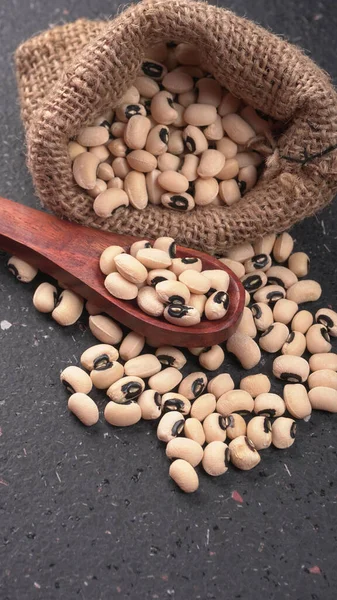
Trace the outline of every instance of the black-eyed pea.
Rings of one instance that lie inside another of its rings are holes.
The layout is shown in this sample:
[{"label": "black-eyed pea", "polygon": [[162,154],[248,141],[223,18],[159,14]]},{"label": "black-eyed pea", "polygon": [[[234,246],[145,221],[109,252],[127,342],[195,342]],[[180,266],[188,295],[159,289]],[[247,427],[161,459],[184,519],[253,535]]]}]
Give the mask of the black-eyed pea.
[{"label": "black-eyed pea", "polygon": [[108,389],[106,393],[110,399],[116,403],[124,404],[132,401],[136,401],[145,388],[145,384],[143,380],[136,376],[126,376],[121,378],[112,384]]},{"label": "black-eyed pea", "polygon": [[222,119],[222,124],[225,132],[236,144],[245,145],[249,142],[250,139],[255,137],[256,133],[252,127],[238,115],[234,113],[230,113],[225,115]]},{"label": "black-eyed pea", "polygon": [[305,382],[308,378],[309,374],[309,365],[307,361],[301,357],[287,355],[283,355],[274,359],[273,366],[273,374],[279,379],[291,383],[301,383]]},{"label": "black-eyed pea", "polygon": [[216,400],[215,396],[211,393],[207,393],[200,396],[193,402],[190,413],[192,418],[196,418],[201,422],[205,420],[207,416],[211,414],[215,411],[216,405]]},{"label": "black-eyed pea", "polygon": [[185,415],[189,415],[191,408],[191,403],[186,397],[181,394],[173,392],[166,392],[162,397],[162,408],[164,412],[171,411],[177,411]]},{"label": "black-eyed pea", "polygon": [[103,252],[100,257],[99,267],[103,274],[107,275],[117,270],[115,263],[115,257],[121,254],[126,252],[121,246],[108,246]]},{"label": "black-eyed pea", "polygon": [[177,368],[169,367],[165,369],[154,375],[149,379],[148,384],[151,389],[155,389],[157,391],[161,394],[165,394],[173,390],[181,381],[183,376]]},{"label": "black-eyed pea", "polygon": [[199,162],[199,157],[193,154],[188,154],[183,157],[183,161],[181,166],[179,172],[186,177],[189,182],[193,182],[198,178],[197,169]]},{"label": "black-eyed pea", "polygon": [[185,305],[179,304],[170,304],[165,308],[164,312],[164,316],[166,320],[172,324],[180,326],[192,326],[197,324],[201,321],[201,316],[197,309],[192,306]]},{"label": "black-eyed pea", "polygon": [[260,255],[255,255],[251,258],[244,262],[244,266],[246,274],[252,273],[256,271],[267,271],[270,269],[272,262],[270,255],[264,254],[258,254]]},{"label": "black-eyed pea", "polygon": [[159,422],[157,429],[157,435],[158,439],[166,443],[175,438],[183,431],[185,422],[184,416],[180,412],[174,411],[169,411],[162,416]]},{"label": "black-eyed pea", "polygon": [[138,356],[141,352],[145,344],[145,338],[141,335],[135,332],[130,331],[123,340],[119,349],[119,354],[123,361],[127,361]]},{"label": "black-eyed pea", "polygon": [[258,167],[263,161],[263,157],[261,155],[254,151],[250,152],[242,151],[238,146],[238,152],[236,156],[235,157],[239,165],[239,168],[242,169],[247,167],[250,166]]},{"label": "black-eyed pea", "polygon": [[114,171],[115,176],[120,179],[124,180],[127,174],[129,173],[131,169],[125,157],[116,157],[112,162],[112,167]]},{"label": "black-eyed pea", "polygon": [[205,206],[211,204],[217,196],[219,191],[219,184],[217,180],[213,177],[203,179],[199,177],[194,183],[194,201],[197,206]]},{"label": "black-eyed pea", "polygon": [[176,459],[170,466],[169,471],[169,475],[182,491],[186,493],[193,493],[198,489],[199,485],[199,481],[198,476],[195,470],[191,464],[185,460],[181,459]]},{"label": "black-eyed pea", "polygon": [[156,356],[152,354],[142,354],[127,361],[124,366],[126,376],[136,376],[144,379],[156,374],[161,370],[161,364]]},{"label": "black-eyed pea", "polygon": [[271,423],[268,417],[262,416],[256,416],[251,419],[247,425],[247,436],[250,441],[252,441],[257,451],[267,448],[271,445],[272,441],[272,428]]},{"label": "black-eyed pea", "polygon": [[207,444],[217,441],[223,442],[226,440],[227,434],[226,418],[216,412],[210,414],[204,419],[202,427],[204,432],[205,440]]},{"label": "black-eyed pea", "polygon": [[313,409],[318,410],[322,410],[333,413],[337,413],[337,390],[330,387],[323,386],[319,386],[312,389],[310,389],[308,395],[310,403]]},{"label": "black-eyed pea", "polygon": [[138,294],[138,288],[136,284],[131,282],[124,278],[119,272],[115,272],[108,274],[104,281],[104,285],[107,290],[113,297],[124,300],[132,300],[136,298]]},{"label": "black-eyed pea", "polygon": [[84,301],[82,297],[69,290],[65,289],[60,295],[53,311],[52,312],[52,318],[59,324],[63,326],[69,326],[74,324],[80,317],[82,313],[84,305]]},{"label": "black-eyed pea", "polygon": [[183,130],[182,137],[183,141],[186,152],[196,155],[200,155],[203,152],[208,149],[208,141],[202,131],[197,127],[193,125],[189,125]]},{"label": "black-eyed pea", "polygon": [[151,248],[151,244],[149,240],[139,240],[141,241],[134,242],[130,247],[129,254],[133,257],[135,258],[137,254],[138,251],[145,248]]},{"label": "black-eyed pea", "polygon": [[113,156],[113,157],[120,158],[125,158],[127,154],[128,150],[127,146],[123,138],[115,138],[107,146],[110,152]]},{"label": "black-eyed pea", "polygon": [[145,148],[151,154],[158,157],[162,154],[167,153],[169,138],[169,131],[168,127],[164,125],[159,124],[152,128],[147,137]]},{"label": "black-eyed pea", "polygon": [[139,114],[133,116],[129,119],[124,132],[124,140],[128,148],[135,150],[140,150],[144,148],[147,142],[148,135],[150,131],[151,127],[151,121],[145,116]]},{"label": "black-eyed pea", "polygon": [[252,312],[248,307],[244,307],[244,308],[240,322],[236,329],[237,332],[242,333],[251,337],[255,338],[257,334],[257,331]]},{"label": "black-eyed pea", "polygon": [[80,360],[82,367],[86,368],[87,370],[91,371],[95,369],[98,370],[103,368],[115,361],[117,361],[119,354],[118,350],[113,346],[106,344],[97,344],[87,349],[81,356]]},{"label": "black-eyed pea", "polygon": [[220,182],[219,187],[219,193],[220,197],[225,204],[229,206],[237,202],[241,199],[241,194],[240,189],[236,180],[234,179],[227,179],[229,180],[224,180]]},{"label": "black-eyed pea", "polygon": [[272,425],[272,442],[275,447],[280,449],[284,449],[288,448],[292,446],[295,440],[296,432],[296,422],[292,419],[284,417],[278,417]]},{"label": "black-eyed pea", "polygon": [[145,58],[142,63],[141,68],[142,73],[147,77],[154,79],[156,81],[160,81],[164,78],[167,73],[167,69],[165,65],[151,58]]},{"label": "black-eyed pea", "polygon": [[261,303],[271,304],[275,303],[279,300],[285,298],[286,294],[286,290],[282,286],[276,285],[267,285],[255,292],[253,297],[256,302]]},{"label": "black-eyed pea", "polygon": [[237,154],[238,150],[238,146],[229,137],[224,136],[220,140],[216,141],[216,149],[220,151],[225,156],[226,160],[229,160],[235,158]]},{"label": "black-eyed pea", "polygon": [[103,145],[107,143],[109,139],[109,132],[107,128],[99,126],[95,126],[91,127],[86,127],[80,130],[77,136],[77,141],[81,146],[86,147],[99,146]]},{"label": "black-eyed pea", "polygon": [[207,295],[198,294],[194,294],[192,293],[190,297],[189,304],[191,306],[195,308],[200,314],[201,315],[203,315],[207,299]]},{"label": "black-eyed pea", "polygon": [[318,370],[325,369],[331,369],[337,371],[337,353],[316,353],[311,356],[309,360],[310,370],[314,372]]},{"label": "black-eyed pea", "polygon": [[283,415],[286,409],[284,400],[277,394],[271,392],[259,394],[255,399],[254,406],[254,410],[255,414],[264,416],[273,417],[278,417]]},{"label": "black-eyed pea", "polygon": [[298,356],[302,356],[306,349],[306,339],[305,335],[300,332],[292,331],[289,335],[281,349],[282,354],[289,355]]},{"label": "black-eyed pea", "polygon": [[252,245],[249,242],[238,245],[227,251],[227,258],[231,259],[232,261],[236,261],[242,263],[249,259],[253,257],[255,253]]},{"label": "black-eyed pea", "polygon": [[165,125],[169,125],[173,123],[177,118],[178,114],[174,107],[173,96],[170,92],[164,90],[159,92],[152,98],[151,103],[151,114],[155,121],[160,124]]},{"label": "black-eyed pea", "polygon": [[321,324],[327,328],[329,335],[333,337],[337,337],[337,312],[331,309],[327,308],[322,308],[317,311],[315,315],[315,322]]},{"label": "black-eyed pea", "polygon": [[284,388],[283,394],[286,408],[290,414],[294,417],[298,419],[304,419],[310,415],[312,410],[307,391],[305,387],[301,384],[287,384]]},{"label": "black-eyed pea", "polygon": [[158,283],[155,287],[156,292],[162,302],[167,304],[174,305],[188,305],[190,297],[190,292],[187,286],[183,283],[179,281],[174,281],[166,280]]},{"label": "black-eyed pea", "polygon": [[140,76],[135,79],[134,85],[138,91],[140,95],[146,98],[150,99],[160,91],[160,88],[157,82],[153,78],[145,76]]},{"label": "black-eyed pea", "polygon": [[100,179],[98,179],[97,178],[95,187],[91,190],[89,190],[87,191],[90,196],[95,199],[96,197],[107,189],[107,184],[104,180]]},{"label": "black-eyed pea", "polygon": [[195,356],[199,357],[202,352],[207,351],[212,347],[210,346],[208,347],[192,347],[188,348],[189,352],[194,356]]},{"label": "black-eyed pea", "polygon": [[270,255],[273,249],[276,239],[276,234],[271,233],[265,236],[254,243],[254,248],[255,252],[257,255],[261,254],[265,254]]},{"label": "black-eyed pea", "polygon": [[135,209],[142,210],[147,207],[148,201],[148,195],[146,183],[146,179],[144,173],[135,171],[132,171],[126,175],[124,182],[124,190],[128,197],[130,203]]},{"label": "black-eyed pea", "polygon": [[123,377],[124,373],[124,368],[117,360],[112,362],[103,362],[95,367],[90,373],[90,377],[94,386],[98,389],[107,389],[114,383]]},{"label": "black-eyed pea", "polygon": [[179,104],[186,108],[187,107],[192,104],[196,103],[197,99],[197,93],[195,89],[189,91],[178,95],[178,100]]},{"label": "black-eyed pea", "polygon": [[143,392],[139,397],[137,402],[141,410],[141,417],[146,420],[155,420],[161,416],[162,410],[162,397],[158,392],[154,390],[148,389]]},{"label": "black-eyed pea", "polygon": [[[101,176],[102,170],[100,169],[101,165],[108,165],[103,161],[107,161],[110,157],[110,153],[108,149],[105,145],[101,145],[103,146],[97,146],[93,147],[88,151],[93,154],[99,159],[100,163],[99,168],[98,166],[97,174],[98,178],[103,179],[105,179]],[[103,169],[103,174],[106,170],[107,169]]]},{"label": "black-eyed pea", "polygon": [[160,299],[154,288],[150,286],[146,286],[139,289],[137,297],[137,303],[140,309],[147,314],[151,316],[158,317],[162,315],[164,311],[164,304]]},{"label": "black-eyed pea", "polygon": [[108,344],[112,345],[117,344],[121,341],[123,337],[123,333],[121,329],[118,324],[109,317],[102,315],[95,315],[89,317],[89,326],[90,330],[95,337],[104,344]]},{"label": "black-eyed pea", "polygon": [[259,464],[261,458],[252,441],[248,439],[248,437],[244,435],[241,435],[230,442],[229,446],[231,461],[236,467],[242,470],[249,470],[253,468]]},{"label": "black-eyed pea", "polygon": [[288,261],[288,266],[291,271],[298,277],[303,277],[307,276],[309,271],[310,265],[310,260],[307,254],[303,252],[297,252],[290,255]]},{"label": "black-eyed pea", "polygon": [[95,403],[86,393],[76,392],[69,397],[68,404],[68,408],[84,425],[89,426],[96,424],[99,419],[99,412],[97,407]]},{"label": "black-eyed pea", "polygon": [[162,81],[163,87],[173,94],[181,94],[192,90],[194,86],[194,82],[192,77],[187,72],[174,70],[165,75]]},{"label": "black-eyed pea", "polygon": [[207,388],[208,392],[214,395],[218,399],[225,393],[234,389],[234,382],[230,374],[226,373],[221,373],[214,378],[209,381]]},{"label": "black-eyed pea", "polygon": [[198,272],[202,272],[202,263],[200,259],[195,257],[185,257],[179,258],[172,259],[172,264],[168,269],[175,273],[178,278],[182,272],[186,270],[193,270]]},{"label": "black-eyed pea", "polygon": [[236,113],[240,106],[241,102],[241,100],[232,95],[230,92],[225,92],[222,97],[218,110],[219,115],[222,117],[227,116],[225,115]]},{"label": "black-eyed pea", "polygon": [[289,329],[284,323],[274,322],[269,328],[262,333],[259,340],[259,344],[261,348],[265,351],[269,353],[275,353],[281,350],[282,347],[285,343],[289,335]]},{"label": "black-eyed pea", "polygon": [[[179,276],[179,282],[183,283],[189,289],[191,293],[198,294],[207,294],[211,286],[210,280],[202,273],[197,272],[192,270],[187,270],[182,272]],[[187,303],[187,300],[184,302]]]},{"label": "black-eyed pea", "polygon": [[122,427],[130,426],[136,424],[140,420],[142,415],[140,406],[135,402],[129,401],[122,403],[118,403],[114,401],[109,401],[106,406],[104,412],[104,416],[106,421],[110,424],[115,426]]},{"label": "black-eyed pea", "polygon": [[223,154],[218,150],[208,149],[203,152],[200,157],[200,161],[197,170],[198,175],[202,178],[206,178],[215,177],[223,168],[225,164],[225,158]]},{"label": "black-eyed pea", "polygon": [[209,104],[195,103],[197,104],[191,104],[185,109],[184,116],[185,121],[190,125],[198,127],[202,127],[207,126],[215,122],[217,116],[217,112],[215,107]]},{"label": "black-eyed pea", "polygon": [[116,117],[117,121],[127,123],[129,119],[133,117],[138,115],[146,117],[146,109],[142,104],[138,103],[128,103],[122,102],[116,109]]},{"label": "black-eyed pea", "polygon": [[261,353],[258,345],[251,337],[241,333],[235,333],[227,340],[227,348],[228,352],[234,354],[241,364],[244,369],[251,369],[259,363],[261,357]]},{"label": "black-eyed pea", "polygon": [[181,370],[186,363],[186,359],[183,353],[177,348],[170,346],[162,346],[156,349],[155,354],[159,361],[163,367],[173,367],[177,369]]},{"label": "black-eyed pea", "polygon": [[265,331],[273,324],[274,320],[273,316],[273,312],[269,305],[262,302],[262,303],[257,302],[252,305],[250,310],[253,316],[255,325],[258,331]]},{"label": "black-eyed pea", "polygon": [[157,160],[155,156],[144,150],[134,150],[127,155],[127,160],[130,167],[136,171],[143,173],[148,173],[156,169],[157,165]]},{"label": "black-eyed pea", "polygon": [[190,400],[194,400],[198,397],[203,394],[206,388],[207,384],[207,376],[202,372],[192,372],[182,380],[179,387],[178,392]]},{"label": "black-eyed pea", "polygon": [[316,371],[310,374],[308,380],[308,384],[310,389],[318,387],[327,387],[332,389],[337,390],[337,372],[331,369],[325,368]]},{"label": "black-eyed pea", "polygon": [[71,162],[73,162],[77,156],[87,151],[86,147],[84,147],[77,142],[75,141],[70,141],[68,144],[68,152]]},{"label": "black-eyed pea", "polygon": [[250,106],[246,106],[241,110],[240,115],[248,123],[249,123],[256,133],[263,134],[272,145],[273,143],[272,133],[268,121],[258,115],[258,114],[254,108]]},{"label": "black-eyed pea", "polygon": [[38,270],[34,267],[23,260],[15,256],[11,256],[8,260],[6,265],[8,270],[13,274],[18,281],[25,283],[30,283],[34,279],[38,272]]},{"label": "black-eyed pea", "polygon": [[[158,157],[158,169],[160,172],[171,171],[176,171],[179,169],[181,160],[180,161],[180,157],[173,154],[169,152],[165,152],[165,153],[159,156]],[[162,193],[163,195],[164,191],[163,189]]]},{"label": "black-eyed pea", "polygon": [[111,134],[116,138],[123,138],[124,136],[124,132],[127,124],[121,121],[117,121],[113,123],[112,122],[110,129]]},{"label": "black-eyed pea", "polygon": [[224,264],[230,269],[231,269],[236,276],[240,279],[244,276],[245,272],[245,268],[242,264],[242,263],[235,260],[233,260],[229,258],[222,258],[218,259]]},{"label": "black-eyed pea", "polygon": [[328,330],[325,326],[318,323],[319,324],[312,325],[308,330],[306,334],[306,341],[307,349],[311,354],[322,353],[326,352],[327,353],[331,351],[332,347]]},{"label": "black-eyed pea", "polygon": [[279,285],[287,289],[294,285],[298,280],[296,275],[289,269],[283,266],[273,266],[268,269],[266,273],[268,280],[268,285]]},{"label": "black-eyed pea", "polygon": [[269,378],[265,374],[259,373],[260,374],[251,375],[247,376],[240,381],[240,389],[247,392],[254,398],[261,394],[266,393],[270,391],[271,384]]},{"label": "black-eyed pea", "polygon": [[256,167],[253,165],[249,165],[244,167],[239,170],[238,177],[238,183],[241,195],[243,195],[254,187],[256,183],[258,175]]},{"label": "black-eyed pea", "polygon": [[[181,155],[184,151],[184,142],[183,133],[180,129],[170,128],[170,134],[168,144],[168,153],[176,156],[179,160],[178,167],[173,170],[178,170],[181,162]],[[161,168],[162,171],[166,169]]]},{"label": "black-eyed pea", "polygon": [[237,413],[243,415],[249,414],[253,411],[254,407],[254,401],[251,395],[247,392],[243,390],[232,390],[223,394],[217,401],[216,408],[217,412],[223,416],[228,416],[233,413]]},{"label": "black-eyed pea", "polygon": [[[125,253],[121,253],[114,258],[116,268],[119,273],[126,279],[130,282],[135,284],[139,284],[145,282],[148,274],[146,269],[144,265],[136,258],[130,255]],[[145,251],[149,249],[144,249],[137,252],[137,258],[140,253]]]},{"label": "black-eyed pea", "polygon": [[105,191],[101,193],[95,198],[93,206],[93,210],[99,217],[103,218],[107,218],[111,216],[118,210],[129,205],[129,199],[127,193],[122,189],[114,188],[110,188]]},{"label": "black-eyed pea", "polygon": [[114,172],[112,166],[107,163],[103,163],[98,166],[97,173],[97,178],[104,181],[108,181],[113,178],[114,178]]},{"label": "black-eyed pea", "polygon": [[207,474],[214,476],[219,476],[223,474],[228,470],[228,466],[230,459],[230,451],[228,447],[224,442],[220,441],[211,441],[206,447],[203,452],[202,465]]},{"label": "black-eyed pea", "polygon": [[291,322],[294,316],[298,311],[298,306],[296,302],[289,300],[284,298],[277,301],[273,309],[273,316],[275,321],[283,323],[287,325]]},{"label": "black-eyed pea", "polygon": [[158,182],[161,187],[171,193],[179,194],[187,191],[189,187],[189,183],[187,179],[181,174],[177,172],[172,170],[173,171],[165,171],[161,173],[158,177]]},{"label": "black-eyed pea", "polygon": [[158,182],[158,177],[161,171],[155,168],[154,170],[146,174],[145,179],[146,177],[146,186],[148,195],[148,199],[151,204],[157,205],[161,204],[161,198],[165,191],[161,187]]},{"label": "black-eyed pea", "polygon": [[207,347],[199,356],[199,364],[205,369],[210,371],[214,371],[218,369],[224,363],[225,355],[223,349],[218,345],[214,345],[208,349]]},{"label": "black-eyed pea", "polygon": [[170,258],[175,258],[176,256],[176,243],[173,237],[161,237],[156,239],[153,245],[154,249],[158,249],[163,251],[169,254]]},{"label": "black-eyed pea", "polygon": [[231,440],[243,435],[246,435],[247,426],[245,420],[239,413],[233,413],[227,417],[223,417],[226,429],[227,437]]},{"label": "black-eyed pea", "polygon": [[198,465],[202,460],[204,451],[201,445],[195,441],[191,439],[185,438],[174,438],[167,443],[166,449],[166,453],[167,457],[173,460],[176,459],[182,459],[186,461],[194,467]]},{"label": "black-eyed pea", "polygon": [[167,269],[154,269],[150,271],[149,271],[147,279],[147,284],[153,287],[154,287],[159,283],[163,281],[176,281],[177,279],[176,275],[171,271]]},{"label": "black-eyed pea", "polygon": [[294,246],[294,242],[292,238],[288,232],[284,232],[277,237],[273,247],[273,256],[275,261],[279,263],[283,263],[288,259],[292,252]]},{"label": "black-eyed pea", "polygon": [[37,288],[34,294],[33,299],[33,304],[36,309],[40,312],[45,313],[51,313],[54,309],[57,302],[57,288],[51,284],[47,282],[42,282]]},{"label": "black-eyed pea", "polygon": [[137,260],[143,264],[146,268],[150,270],[157,269],[165,269],[171,266],[172,261],[169,255],[166,251],[154,248],[147,248],[140,250],[137,254]]},{"label": "black-eyed pea", "polygon": [[92,387],[92,382],[88,374],[80,368],[76,366],[69,366],[62,371],[60,375],[60,381],[65,387],[68,392],[72,394],[78,392],[85,394],[87,394],[91,391]]},{"label": "black-eyed pea", "polygon": [[191,439],[195,441],[202,446],[205,442],[205,435],[204,431],[203,426],[199,420],[191,417],[186,419],[184,426],[184,430],[183,432],[186,438]]},{"label": "black-eyed pea", "polygon": [[226,161],[223,167],[216,175],[217,179],[224,181],[225,180],[231,180],[235,179],[239,172],[239,167],[238,162],[234,159],[236,158],[232,158],[230,159],[226,159]]},{"label": "black-eyed pea", "polygon": [[140,95],[138,89],[134,86],[130,86],[132,87],[128,88],[119,101],[120,104],[129,103],[138,103],[140,98]]},{"label": "black-eyed pea", "polygon": [[230,300],[228,293],[220,290],[221,291],[215,291],[207,300],[205,306],[205,315],[208,320],[217,320],[223,318],[226,314],[228,310],[229,306]]},{"label": "black-eyed pea", "polygon": [[267,278],[266,274],[262,271],[257,270],[246,274],[241,278],[241,282],[245,290],[249,293],[253,293],[266,286],[267,282]]},{"label": "black-eyed pea", "polygon": [[218,114],[215,121],[211,124],[205,128],[203,132],[206,138],[210,141],[218,141],[222,139],[224,134],[222,123],[221,116]]},{"label": "black-eyed pea", "polygon": [[291,325],[291,330],[299,332],[303,334],[306,334],[308,330],[312,325],[314,320],[313,316],[310,312],[306,310],[299,311],[293,318]]}]

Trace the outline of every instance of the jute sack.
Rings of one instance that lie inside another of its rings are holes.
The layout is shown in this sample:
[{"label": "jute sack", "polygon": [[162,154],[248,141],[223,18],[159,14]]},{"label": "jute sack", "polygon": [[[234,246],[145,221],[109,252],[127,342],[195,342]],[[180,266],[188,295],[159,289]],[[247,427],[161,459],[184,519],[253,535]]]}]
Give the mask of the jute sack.
[{"label": "jute sack", "polygon": [[[186,0],[154,1],[133,5],[110,22],[94,22],[83,20],[52,29],[24,43],[16,52],[16,64],[23,119],[27,135],[28,163],[37,193],[43,204],[58,215],[88,226],[144,237],[171,235],[182,244],[219,254],[234,245],[247,241],[252,241],[270,232],[280,232],[329,203],[337,191],[337,96],[327,75],[297,48],[253,23],[223,9],[200,2]],[[92,208],[93,200],[74,183],[66,144],[80,129],[109,107],[114,107],[137,75],[147,48],[157,43],[170,40],[194,43],[217,80],[235,95],[254,107],[287,124],[285,130],[277,143],[277,147],[267,159],[264,173],[257,186],[232,207],[206,207],[184,214],[150,204],[143,212],[128,208],[117,211],[116,215],[106,220],[95,215]]]}]

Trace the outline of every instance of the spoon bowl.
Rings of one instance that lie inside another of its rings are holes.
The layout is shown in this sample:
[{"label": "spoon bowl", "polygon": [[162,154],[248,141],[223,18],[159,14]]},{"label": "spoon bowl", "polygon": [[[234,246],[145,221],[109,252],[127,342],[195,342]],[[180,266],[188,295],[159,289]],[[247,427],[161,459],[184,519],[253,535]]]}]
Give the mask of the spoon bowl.
[{"label": "spoon bowl", "polygon": [[107,232],[64,221],[54,216],[25,206],[0,197],[0,247],[7,252],[15,255],[56,279],[62,284],[96,305],[105,313],[124,325],[146,337],[148,343],[153,346],[166,345],[189,347],[204,347],[221,343],[233,334],[241,318],[245,301],[245,292],[241,283],[234,273],[214,257],[193,249],[177,246],[177,257],[197,257],[202,261],[203,270],[218,269],[226,271],[230,277],[228,292],[230,300],[229,308],[224,318],[214,321],[202,319],[200,323],[191,327],[180,327],[169,323],[162,318],[154,318],[142,312],[134,301],[130,302],[112,297],[104,286],[104,277],[99,268],[99,259],[105,247],[118,244],[128,251],[132,243],[136,241],[135,237]]}]

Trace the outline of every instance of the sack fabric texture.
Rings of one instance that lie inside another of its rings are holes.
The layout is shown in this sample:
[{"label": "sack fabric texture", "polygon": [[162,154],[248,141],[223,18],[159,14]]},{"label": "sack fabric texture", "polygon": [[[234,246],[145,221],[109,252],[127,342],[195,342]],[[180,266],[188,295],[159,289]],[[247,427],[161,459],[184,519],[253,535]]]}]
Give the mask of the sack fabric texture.
[{"label": "sack fabric texture", "polygon": [[[327,74],[296,47],[257,25],[226,10],[202,2],[186,0],[153,0],[132,5],[111,21],[91,21],[82,19],[47,31],[23,43],[16,51],[16,64],[22,119],[26,130],[29,167],[37,193],[43,205],[59,216],[89,226],[142,237],[173,236],[181,244],[222,255],[228,248],[246,241],[253,241],[270,232],[280,232],[329,203],[337,191],[337,95]],[[267,159],[263,174],[255,187],[233,206],[200,207],[186,214],[151,205],[142,211],[124,207],[108,219],[102,219],[93,212],[93,199],[75,184],[67,148],[68,141],[107,108],[113,108],[137,76],[147,48],[161,42],[170,40],[195,44],[215,78],[236,96],[255,108],[287,124],[274,150]]]}]

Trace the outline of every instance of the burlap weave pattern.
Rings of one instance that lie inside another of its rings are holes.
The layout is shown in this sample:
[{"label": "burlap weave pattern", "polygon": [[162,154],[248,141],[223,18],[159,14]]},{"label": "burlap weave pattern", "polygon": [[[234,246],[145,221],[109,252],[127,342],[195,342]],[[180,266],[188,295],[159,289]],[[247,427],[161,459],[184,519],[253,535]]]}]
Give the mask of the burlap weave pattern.
[{"label": "burlap weave pattern", "polygon": [[[223,9],[190,0],[155,1],[131,6],[111,22],[94,22],[82,20],[50,30],[22,44],[15,54],[23,120],[27,131],[28,163],[37,193],[43,204],[59,215],[86,225],[144,237],[171,235],[182,244],[217,253],[244,241],[252,241],[269,232],[280,232],[330,202],[337,190],[337,96],[327,75],[297,48],[260,27]],[[92,209],[93,200],[74,183],[67,147],[70,138],[108,107],[113,107],[136,77],[147,47],[166,40],[189,41],[197,45],[205,62],[222,85],[251,105],[288,124],[274,153],[268,158],[264,174],[257,186],[232,207],[198,208],[187,215],[150,205],[142,212],[129,208],[120,210],[111,218],[104,220],[96,216]]]}]

